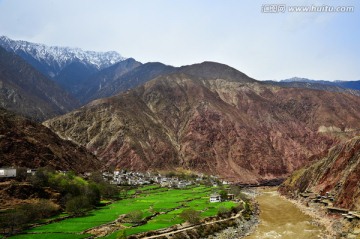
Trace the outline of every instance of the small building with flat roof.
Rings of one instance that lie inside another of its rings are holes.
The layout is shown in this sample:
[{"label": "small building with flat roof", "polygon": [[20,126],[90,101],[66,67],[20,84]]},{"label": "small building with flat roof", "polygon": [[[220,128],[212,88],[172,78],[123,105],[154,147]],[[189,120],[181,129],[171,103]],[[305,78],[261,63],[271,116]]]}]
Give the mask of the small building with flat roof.
[{"label": "small building with flat roof", "polygon": [[211,194],[210,197],[210,203],[221,202],[221,198],[220,194]]},{"label": "small building with flat roof", "polygon": [[14,168],[0,168],[0,178],[7,178],[16,177],[16,169]]}]

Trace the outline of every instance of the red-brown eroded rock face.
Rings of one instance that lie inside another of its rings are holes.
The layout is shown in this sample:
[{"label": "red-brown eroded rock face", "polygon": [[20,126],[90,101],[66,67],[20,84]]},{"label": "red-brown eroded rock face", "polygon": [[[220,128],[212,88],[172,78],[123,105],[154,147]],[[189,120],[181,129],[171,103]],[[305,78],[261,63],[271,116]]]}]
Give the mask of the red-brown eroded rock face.
[{"label": "red-brown eroded rock face", "polygon": [[324,195],[328,192],[333,194],[335,198],[335,205],[333,206],[355,210],[360,210],[360,137],[356,137],[346,142],[335,146],[329,150],[328,154],[319,156],[320,161],[308,167],[295,172],[280,188],[280,191],[285,194],[295,196],[307,190],[315,192]]},{"label": "red-brown eroded rock face", "polygon": [[72,170],[76,172],[82,172],[98,170],[101,165],[95,156],[87,151],[84,147],[77,145],[72,142],[61,139],[53,132],[44,126],[21,117],[9,112],[4,109],[0,108],[0,167],[7,167],[12,166],[32,168],[32,169],[40,167],[50,166],[55,169],[64,170]]},{"label": "red-brown eroded rock face", "polygon": [[261,181],[281,178],[309,162],[310,157],[330,148],[335,143],[352,134],[354,130],[360,129],[360,98],[352,95],[304,89],[283,88],[262,84],[252,80],[245,81],[202,78],[181,73],[159,77],[138,88],[110,98],[94,101],[81,109],[45,122],[47,126],[63,137],[86,147],[100,158],[106,165],[136,170],[173,169],[181,168],[218,175],[233,181],[245,183],[256,183]]}]

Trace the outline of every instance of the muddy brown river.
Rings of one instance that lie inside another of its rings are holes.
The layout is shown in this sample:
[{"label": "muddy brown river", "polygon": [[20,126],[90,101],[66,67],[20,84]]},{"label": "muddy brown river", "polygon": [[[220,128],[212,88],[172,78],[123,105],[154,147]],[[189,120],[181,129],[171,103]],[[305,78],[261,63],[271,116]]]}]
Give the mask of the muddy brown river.
[{"label": "muddy brown river", "polygon": [[265,189],[261,191],[259,196],[256,197],[260,208],[260,223],[253,233],[245,238],[248,239],[274,239],[278,238],[285,239],[315,239],[324,238],[324,228],[317,226],[312,223],[312,218],[302,212],[294,205],[290,202],[280,197],[275,188],[270,189]]}]

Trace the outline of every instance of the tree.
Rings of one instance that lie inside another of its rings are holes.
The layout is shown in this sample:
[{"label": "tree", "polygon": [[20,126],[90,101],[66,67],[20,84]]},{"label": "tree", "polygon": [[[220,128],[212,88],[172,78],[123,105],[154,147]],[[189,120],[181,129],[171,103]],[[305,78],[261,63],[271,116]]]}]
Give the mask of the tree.
[{"label": "tree", "polygon": [[118,190],[117,186],[111,184],[105,181],[102,182],[97,184],[100,191],[100,193],[102,197],[107,199],[118,198],[119,196],[119,188]]},{"label": "tree", "polygon": [[31,181],[34,186],[37,187],[43,187],[48,186],[48,179],[49,181],[48,173],[45,171],[46,170],[41,168],[37,170],[34,176],[31,177]]},{"label": "tree", "polygon": [[77,215],[75,216],[83,215],[89,210],[91,209],[91,206],[87,198],[83,196],[78,196],[76,197],[70,198],[66,203],[66,211],[70,214]]},{"label": "tree", "polygon": [[27,178],[27,169],[23,167],[19,167],[15,170],[17,170],[16,175],[17,180],[20,181],[25,181]]},{"label": "tree", "polygon": [[241,190],[240,186],[234,185],[230,185],[230,193],[236,195],[234,196],[239,196],[241,192]]},{"label": "tree", "polygon": [[89,181],[95,182],[96,183],[100,183],[104,182],[104,180],[102,176],[102,173],[97,171],[98,172],[95,172],[91,173],[90,178],[89,176]]},{"label": "tree", "polygon": [[119,191],[117,187],[117,186],[111,184],[103,179],[102,174],[99,172],[96,172],[92,173],[89,179],[90,182],[95,183],[100,191],[101,196],[104,198],[108,199],[115,198],[119,197]]},{"label": "tree", "polygon": [[192,224],[196,224],[200,222],[200,212],[190,208],[191,209],[186,209],[181,212],[179,216],[184,220]]},{"label": "tree", "polygon": [[91,205],[98,205],[100,203],[101,195],[100,190],[97,184],[92,182],[86,187],[85,188],[85,192],[84,194],[88,200]]},{"label": "tree", "polygon": [[227,197],[228,193],[224,190],[220,191],[219,193],[221,197],[221,200],[224,201],[228,199],[228,195]]}]

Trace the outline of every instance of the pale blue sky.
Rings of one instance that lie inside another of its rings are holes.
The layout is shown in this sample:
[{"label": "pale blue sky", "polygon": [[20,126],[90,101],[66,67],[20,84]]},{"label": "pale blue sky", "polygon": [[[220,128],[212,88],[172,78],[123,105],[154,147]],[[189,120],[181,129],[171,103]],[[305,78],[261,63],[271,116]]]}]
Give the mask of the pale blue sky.
[{"label": "pale blue sky", "polygon": [[[157,61],[176,66],[191,64],[207,60],[220,62],[232,66],[254,78],[260,80],[289,78],[295,76],[327,80],[360,80],[360,4],[353,0],[334,1],[330,0],[315,1],[239,0],[107,0],[0,0],[0,34],[15,39],[19,39],[51,45],[78,47],[88,50],[108,51],[113,49],[126,57],[132,57],[142,62]],[[325,4],[331,6],[355,6],[354,13],[289,13],[262,13],[261,8],[264,4],[283,3],[289,5],[321,6]]]}]

